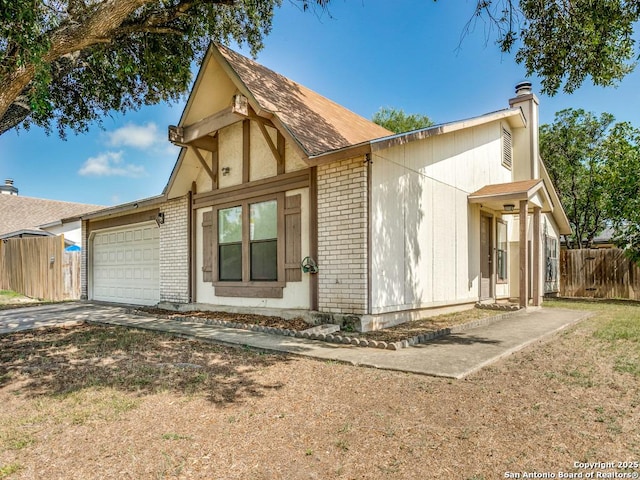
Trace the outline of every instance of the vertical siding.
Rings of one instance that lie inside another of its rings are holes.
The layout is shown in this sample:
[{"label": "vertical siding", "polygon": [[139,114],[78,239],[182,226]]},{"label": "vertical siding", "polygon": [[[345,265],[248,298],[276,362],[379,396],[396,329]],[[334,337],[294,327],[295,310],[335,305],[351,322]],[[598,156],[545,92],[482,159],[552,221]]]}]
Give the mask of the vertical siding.
[{"label": "vertical siding", "polygon": [[382,150],[373,153],[372,188],[372,208],[371,290],[372,314],[473,301],[478,299],[479,251],[479,207],[468,205],[467,195],[487,184],[511,182],[511,172],[501,165],[501,126],[498,122]]}]

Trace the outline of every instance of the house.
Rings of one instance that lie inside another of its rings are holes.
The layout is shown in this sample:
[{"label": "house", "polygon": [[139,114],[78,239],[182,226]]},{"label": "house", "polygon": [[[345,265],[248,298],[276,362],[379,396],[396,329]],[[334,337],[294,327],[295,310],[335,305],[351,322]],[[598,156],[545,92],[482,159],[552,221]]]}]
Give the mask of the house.
[{"label": "house", "polygon": [[396,135],[224,46],[211,45],[178,124],[169,128],[169,140],[183,147],[162,195],[84,215],[83,234],[89,251],[84,260],[83,297],[95,300],[164,306],[178,309],[195,308],[277,313],[283,315],[315,312],[336,322],[347,316],[365,331],[450,309],[468,308],[476,303],[515,299],[522,306],[540,306],[544,294],[557,289],[557,278],[549,277],[547,264],[558,261],[558,237],[571,229],[538,152],[538,100],[527,82],[519,85],[507,108],[480,116]]},{"label": "house", "polygon": [[40,236],[52,236],[64,234],[66,245],[77,245],[81,246],[82,242],[80,215],[103,208],[102,206],[60,201],[20,196],[18,188],[14,184],[13,180],[7,179],[4,185],[0,185],[0,239]]}]

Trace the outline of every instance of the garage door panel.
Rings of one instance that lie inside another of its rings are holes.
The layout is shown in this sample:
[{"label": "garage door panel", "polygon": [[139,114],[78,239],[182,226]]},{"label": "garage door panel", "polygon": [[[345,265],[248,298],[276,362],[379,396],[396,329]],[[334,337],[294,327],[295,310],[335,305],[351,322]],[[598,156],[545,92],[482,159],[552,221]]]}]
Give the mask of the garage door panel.
[{"label": "garage door panel", "polygon": [[159,302],[159,229],[155,224],[123,227],[105,232],[97,232],[93,240],[93,298],[97,300],[121,303],[128,303],[146,305],[153,305]]}]

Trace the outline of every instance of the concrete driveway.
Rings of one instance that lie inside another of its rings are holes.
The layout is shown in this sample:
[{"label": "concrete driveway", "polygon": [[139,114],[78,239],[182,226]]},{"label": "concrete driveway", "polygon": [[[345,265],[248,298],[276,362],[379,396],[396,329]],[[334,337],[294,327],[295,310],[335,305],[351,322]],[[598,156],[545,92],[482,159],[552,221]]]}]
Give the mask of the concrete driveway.
[{"label": "concrete driveway", "polygon": [[81,302],[66,302],[53,304],[36,306],[28,306],[0,311],[0,334],[53,326],[72,326],[91,319],[106,319],[112,316],[124,315],[124,309],[120,307],[92,304]]},{"label": "concrete driveway", "polygon": [[591,313],[555,308],[546,308],[529,311],[482,326],[444,337],[425,344],[394,351],[345,345],[337,345],[319,341],[184,321],[180,321],[130,314],[124,306],[103,305],[80,302],[74,302],[0,311],[0,334],[42,327],[78,324],[85,321],[166,332],[231,345],[241,345],[263,350],[275,351],[378,368],[453,378],[462,378],[481,368],[534,343],[550,337],[561,330],[587,317]]}]

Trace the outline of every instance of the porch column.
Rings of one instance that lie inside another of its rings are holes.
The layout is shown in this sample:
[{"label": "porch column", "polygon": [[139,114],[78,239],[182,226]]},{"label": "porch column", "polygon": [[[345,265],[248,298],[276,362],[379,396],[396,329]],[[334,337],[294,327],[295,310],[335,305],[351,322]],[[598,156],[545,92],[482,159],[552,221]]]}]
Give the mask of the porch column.
[{"label": "porch column", "polygon": [[541,208],[536,206],[533,210],[533,234],[532,251],[533,287],[532,285],[533,306],[539,306],[542,304],[541,283],[540,253],[541,251],[540,225],[541,215]]},{"label": "porch column", "polygon": [[526,308],[528,304],[528,281],[529,277],[528,266],[528,247],[527,234],[528,204],[528,200],[521,200],[519,203],[519,303],[520,307]]}]

